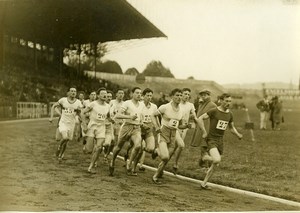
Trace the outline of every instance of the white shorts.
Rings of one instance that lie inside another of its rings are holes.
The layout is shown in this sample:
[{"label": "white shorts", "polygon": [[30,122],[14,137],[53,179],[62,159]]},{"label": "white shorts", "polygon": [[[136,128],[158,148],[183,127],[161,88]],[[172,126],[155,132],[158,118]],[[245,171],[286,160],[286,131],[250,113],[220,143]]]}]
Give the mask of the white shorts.
[{"label": "white shorts", "polygon": [[59,125],[59,132],[63,135],[65,135],[66,134],[68,139],[71,140],[73,139],[74,130],[75,126],[75,123],[68,123],[60,122]]},{"label": "white shorts", "polygon": [[86,135],[87,137],[100,138],[105,138],[106,132],[106,128],[104,123],[100,123],[102,124],[93,124],[88,126],[88,129]]}]

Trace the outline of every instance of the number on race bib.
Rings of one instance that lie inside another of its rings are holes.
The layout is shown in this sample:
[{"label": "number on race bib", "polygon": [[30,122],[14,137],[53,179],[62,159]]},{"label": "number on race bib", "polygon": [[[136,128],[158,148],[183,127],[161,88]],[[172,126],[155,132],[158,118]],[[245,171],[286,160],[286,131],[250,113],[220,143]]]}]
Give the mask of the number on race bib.
[{"label": "number on race bib", "polygon": [[143,122],[147,123],[151,122],[151,118],[150,115],[144,115],[144,121]]},{"label": "number on race bib", "polygon": [[179,123],[179,121],[177,120],[171,119],[169,122],[169,126],[175,128],[177,128]]},{"label": "number on race bib", "polygon": [[100,120],[105,120],[106,118],[106,114],[98,113],[97,114],[97,118]]},{"label": "number on race bib", "polygon": [[227,127],[229,122],[228,121],[218,120],[218,122],[216,128],[216,129],[225,130],[226,130]]},{"label": "number on race bib", "polygon": [[71,108],[65,108],[64,110],[65,114],[73,114],[74,112],[75,111]]}]

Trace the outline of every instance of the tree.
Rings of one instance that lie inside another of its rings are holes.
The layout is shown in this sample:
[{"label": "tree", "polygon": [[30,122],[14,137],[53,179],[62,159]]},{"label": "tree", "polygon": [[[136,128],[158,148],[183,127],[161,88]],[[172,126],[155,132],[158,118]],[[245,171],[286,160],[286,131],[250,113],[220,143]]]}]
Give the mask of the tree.
[{"label": "tree", "polygon": [[186,79],[190,80],[194,80],[196,79],[192,76],[191,76]]},{"label": "tree", "polygon": [[103,63],[97,64],[96,69],[99,72],[112,73],[119,74],[123,74],[122,70],[120,66],[116,61],[111,61],[109,60]]},{"label": "tree", "polygon": [[146,67],[143,73],[146,76],[155,76],[166,77],[170,77],[174,78],[174,76],[168,68],[164,67],[162,63],[159,61],[151,61]]},{"label": "tree", "polygon": [[128,68],[125,72],[124,74],[127,75],[134,75],[135,76],[139,74],[138,70],[137,69],[133,67],[134,68]]}]

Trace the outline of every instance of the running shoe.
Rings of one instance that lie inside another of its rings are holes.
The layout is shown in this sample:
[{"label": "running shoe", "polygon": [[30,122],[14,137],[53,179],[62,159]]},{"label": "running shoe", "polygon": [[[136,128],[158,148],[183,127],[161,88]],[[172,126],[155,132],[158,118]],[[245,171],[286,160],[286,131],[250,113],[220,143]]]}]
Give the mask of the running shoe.
[{"label": "running shoe", "polygon": [[128,176],[132,175],[132,170],[130,168],[126,168],[126,173]]},{"label": "running shoe", "polygon": [[87,172],[91,174],[96,174],[96,171],[93,169],[88,169]]},{"label": "running shoe", "polygon": [[158,156],[157,152],[153,151],[151,156],[153,160],[156,159],[157,155]]},{"label": "running shoe", "polygon": [[129,157],[127,153],[124,155],[124,161],[127,162],[128,158]]},{"label": "running shoe", "polygon": [[58,148],[57,147],[56,153],[56,157],[58,157],[60,153],[60,149]]},{"label": "running shoe", "polygon": [[152,179],[152,180],[154,183],[159,185],[160,184],[162,183],[158,180],[159,179],[153,176]]},{"label": "running shoe", "polygon": [[202,168],[208,167],[207,162],[208,161],[205,161],[201,158],[203,157],[200,157],[199,162],[199,166]]},{"label": "running shoe", "polygon": [[141,166],[140,168],[139,166],[139,171],[143,171],[141,172],[145,171],[145,167]]},{"label": "running shoe", "polygon": [[58,157],[58,163],[61,163],[62,162],[62,158],[60,157]]},{"label": "running shoe", "polygon": [[204,185],[200,184],[201,188],[201,189],[206,190],[211,190],[211,187],[207,186],[209,185]]},{"label": "running shoe", "polygon": [[131,176],[137,176],[138,175],[137,172],[133,171],[131,171]]}]

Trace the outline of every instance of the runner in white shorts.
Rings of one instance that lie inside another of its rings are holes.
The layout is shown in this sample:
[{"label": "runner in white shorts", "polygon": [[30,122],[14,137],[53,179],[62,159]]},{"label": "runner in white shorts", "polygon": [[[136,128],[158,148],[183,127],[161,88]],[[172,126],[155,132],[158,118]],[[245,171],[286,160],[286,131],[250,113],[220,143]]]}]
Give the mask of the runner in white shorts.
[{"label": "runner in white shorts", "polygon": [[120,129],[120,128],[124,121],[122,120],[124,119],[119,119],[115,118],[115,115],[119,113],[122,105],[125,102],[123,101],[124,95],[124,90],[119,88],[116,94],[116,99],[112,100],[111,101],[110,103],[111,107],[110,111],[111,115],[111,117],[114,121],[113,127],[114,135],[114,139],[111,144],[109,152],[111,152],[112,151],[114,146],[118,140],[118,136]]},{"label": "runner in white shorts", "polygon": [[[154,121],[154,125],[156,130],[159,134],[158,139],[158,147],[156,152],[161,159],[160,163],[157,170],[152,178],[153,182],[160,185],[160,181],[158,179],[163,173],[163,171],[170,157],[170,152],[175,146],[175,142],[179,136],[178,129],[187,128],[187,124],[182,125],[183,114],[180,108],[179,104],[181,100],[182,95],[182,91],[176,88],[172,91],[170,95],[172,99],[171,102],[160,106],[157,111],[152,114],[152,121]],[[161,115],[162,117],[161,122],[161,126],[159,123],[158,116]]]},{"label": "runner in white shorts", "polygon": [[[81,139],[81,135],[82,137],[81,132],[82,134],[81,124],[81,120],[76,118],[76,121],[74,131],[74,137],[76,141],[80,141]],[[84,101],[85,95],[84,91],[78,91],[77,93],[78,97],[77,99],[81,102],[82,106]]]},{"label": "runner in white shorts", "polygon": [[179,129],[178,131],[180,135],[180,139],[178,136],[177,139],[178,139],[176,145],[175,143],[175,148],[171,154],[170,152],[171,157],[174,153],[175,160],[174,158],[173,172],[176,176],[178,168],[178,163],[181,153],[185,146],[184,140],[186,136],[186,134],[189,128],[191,128],[191,121],[193,122],[196,117],[194,104],[190,102],[189,102],[191,90],[188,88],[183,88],[182,91],[182,99],[179,105],[180,108],[183,114],[183,124],[186,124],[188,128],[183,129]]},{"label": "runner in white shorts", "polygon": [[[145,169],[143,166],[146,152],[151,153],[154,151],[155,147],[154,127],[151,119],[151,115],[156,111],[157,111],[157,106],[151,102],[153,94],[152,90],[148,88],[147,88],[142,91],[143,101],[140,102],[143,104],[142,114],[143,118],[141,127],[142,145],[142,150],[139,162],[139,171],[144,171]],[[130,146],[128,149],[129,150]]]},{"label": "runner in white shorts", "polygon": [[[119,113],[114,118],[121,119],[125,119],[125,121],[122,125],[119,133],[118,144],[114,147],[113,152],[113,156],[109,166],[110,175],[112,176],[114,171],[115,160],[118,154],[122,148],[125,142],[131,140],[133,143],[133,149],[130,156],[129,162],[126,163],[127,174],[137,176],[136,169],[137,162],[136,158],[137,158],[141,148],[141,128],[140,128],[142,117],[142,105],[139,101],[141,98],[141,90],[138,86],[132,89],[132,99],[124,102],[121,108]],[[132,169],[131,166],[132,162],[134,162]]]},{"label": "runner in white shorts", "polygon": [[[83,145],[83,152],[86,153],[87,153],[85,145],[86,143],[86,136],[87,126],[89,122],[89,113],[84,113],[86,114],[82,115],[81,129],[82,129],[82,136],[81,140]],[[92,91],[91,93],[90,91],[89,99],[83,101],[83,107],[85,108],[90,105],[93,101],[95,101],[97,94],[96,96],[96,91]]]},{"label": "runner in white shorts", "polygon": [[[84,109],[84,113],[89,113],[90,111],[90,120],[88,125],[86,134],[87,140],[86,148],[88,152],[94,151],[92,153],[92,155],[91,162],[89,166],[88,171],[90,173],[97,173],[94,169],[95,163],[97,162],[99,155],[101,152],[105,141],[106,133],[106,127],[105,123],[106,121],[109,117],[109,112],[110,106],[106,102],[106,97],[107,93],[105,88],[101,88],[97,91],[98,97],[99,98]],[[94,147],[94,138],[96,139],[96,143]]]},{"label": "runner in white shorts", "polygon": [[[111,120],[106,120],[106,136],[104,146],[104,159],[107,163],[108,159],[107,158],[110,152],[110,150],[111,144],[114,139],[113,128],[113,120],[109,119]],[[107,89],[106,103],[110,105],[110,109],[111,107],[111,106],[110,102],[112,101],[112,97],[113,95],[112,91],[108,90]]]},{"label": "runner in white shorts", "polygon": [[[57,150],[56,155],[57,156],[59,161],[61,161],[67,146],[68,142],[73,139],[74,129],[75,128],[76,116],[80,116],[80,110],[82,109],[82,105],[80,101],[76,98],[76,89],[75,87],[71,87],[68,93],[68,97],[61,98],[58,102],[54,103],[53,109],[59,106],[61,107],[62,111],[61,117],[59,123],[59,131],[61,134],[62,138],[59,145]],[[50,119],[52,120],[52,116]]]}]

